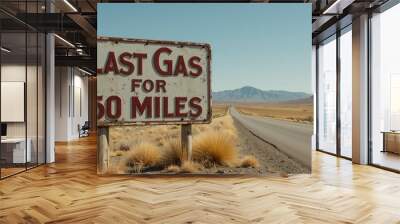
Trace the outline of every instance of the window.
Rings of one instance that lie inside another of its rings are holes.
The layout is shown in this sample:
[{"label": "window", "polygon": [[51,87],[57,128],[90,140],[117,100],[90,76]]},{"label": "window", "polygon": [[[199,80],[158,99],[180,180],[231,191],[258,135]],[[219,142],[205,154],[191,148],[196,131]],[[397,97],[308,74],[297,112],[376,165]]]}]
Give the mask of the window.
[{"label": "window", "polygon": [[349,158],[353,157],[352,156],[352,37],[351,26],[350,26],[341,31],[340,42],[340,123],[340,155]]},{"label": "window", "polygon": [[318,95],[319,93],[318,102],[318,149],[324,151],[332,153],[336,153],[336,74],[336,36],[333,36],[319,46],[318,51]]},{"label": "window", "polygon": [[371,95],[370,102],[371,106],[370,117],[371,122],[370,129],[372,145],[370,155],[370,159],[372,164],[400,171],[400,105],[399,101],[400,97],[400,65],[399,61],[400,43],[400,33],[398,27],[400,19],[400,6],[399,4],[379,14],[375,14],[371,20],[371,37],[372,43],[371,56],[372,60],[371,83]]}]

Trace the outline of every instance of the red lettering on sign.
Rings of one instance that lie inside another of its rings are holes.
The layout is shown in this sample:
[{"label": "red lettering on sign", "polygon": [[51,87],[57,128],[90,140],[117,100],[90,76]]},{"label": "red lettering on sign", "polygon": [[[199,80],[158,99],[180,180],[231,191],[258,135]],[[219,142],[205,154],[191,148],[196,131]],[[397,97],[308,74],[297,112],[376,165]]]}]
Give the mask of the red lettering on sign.
[{"label": "red lettering on sign", "polygon": [[135,92],[136,87],[140,87],[140,84],[142,80],[140,79],[132,79],[131,82],[131,91],[134,92]]},{"label": "red lettering on sign", "polygon": [[199,58],[200,57],[194,56],[189,59],[189,65],[190,67],[195,69],[196,71],[197,72],[190,71],[190,75],[196,77],[200,75],[201,75],[202,71],[202,68],[200,64],[197,63],[199,63],[201,59]]},{"label": "red lettering on sign", "polygon": [[[162,118],[183,118],[188,116],[196,118],[201,115],[202,111],[201,100],[199,97],[194,97],[189,100],[189,103],[187,97],[175,97],[172,102],[174,103],[173,111],[169,111],[169,101],[172,98],[164,97],[156,97],[146,96],[141,103],[138,96],[131,96],[131,118],[134,119],[144,114],[148,118],[161,118],[161,106],[163,111]],[[101,119],[105,114],[107,118],[114,119],[119,119],[121,116],[121,111],[122,101],[120,97],[115,95],[107,98],[105,102],[106,106],[105,108],[101,102],[103,98],[102,96],[97,96],[98,104],[98,119]],[[189,112],[184,112],[185,108],[189,108]]]},{"label": "red lettering on sign", "polygon": [[170,76],[172,73],[172,61],[170,60],[165,60],[163,61],[163,65],[166,66],[166,70],[163,70],[160,65],[160,57],[161,53],[167,53],[167,55],[170,55],[172,51],[172,50],[166,47],[161,47],[163,48],[160,48],[154,53],[153,58],[153,64],[157,73],[158,73],[162,76]]},{"label": "red lettering on sign", "polygon": [[115,53],[112,51],[110,51],[107,58],[104,70],[105,75],[106,74],[112,71],[115,74],[119,74],[118,65],[115,57]]},{"label": "red lettering on sign", "polygon": [[186,117],[187,115],[187,113],[184,113],[180,111],[183,109],[184,109],[187,101],[187,97],[175,97],[175,113],[176,117]]},{"label": "red lettering on sign", "polygon": [[182,76],[188,76],[187,71],[185,63],[183,56],[179,55],[181,56],[178,56],[177,63],[176,63],[174,75],[176,76],[181,73],[184,75]]},{"label": "red lettering on sign", "polygon": [[166,118],[172,118],[174,117],[174,113],[171,113],[167,110],[169,110],[168,105],[168,97],[163,97],[163,117]]},{"label": "red lettering on sign", "polygon": [[[107,98],[106,103],[106,113],[108,118],[114,119],[118,119],[121,115],[121,98],[118,96],[111,96]],[[113,104],[115,105],[113,111]]]},{"label": "red lettering on sign", "polygon": [[132,62],[127,59],[130,59],[132,56],[133,55],[127,52],[123,52],[119,57],[119,62],[127,68],[127,70],[125,70],[122,68],[118,71],[122,74],[127,75],[131,74],[134,70],[134,66]]},{"label": "red lettering on sign", "polygon": [[142,79],[132,79],[131,82],[131,92],[135,92],[137,88],[141,87],[144,92],[148,93],[154,90],[158,93],[159,92],[166,92],[166,81],[164,80],[154,80],[156,81],[150,80],[148,79],[142,82]]},{"label": "red lettering on sign", "polygon": [[154,87],[154,84],[152,80],[145,80],[143,83],[142,87],[143,91],[147,93],[152,91]]},{"label": "red lettering on sign", "polygon": [[138,62],[138,69],[137,73],[138,75],[142,75],[143,73],[143,60],[147,58],[147,54],[145,53],[133,53],[133,57],[136,58],[137,58]]},{"label": "red lettering on sign", "polygon": [[104,114],[105,114],[105,110],[104,106],[101,101],[103,100],[103,96],[97,96],[97,119],[99,119],[103,118]]},{"label": "red lettering on sign", "polygon": [[191,108],[190,115],[191,116],[196,118],[196,117],[200,116],[202,112],[202,108],[200,104],[201,100],[199,97],[193,97],[189,102],[189,107]]},{"label": "red lettering on sign", "polygon": [[163,93],[164,92],[165,94],[166,90],[165,88],[166,84],[166,81],[164,80],[156,80],[156,92],[160,92],[161,88]]},{"label": "red lettering on sign", "polygon": [[154,116],[155,118],[159,118],[160,116],[160,97],[154,97],[155,115],[154,113]]},{"label": "red lettering on sign", "polygon": [[137,96],[133,96],[131,99],[131,118],[136,118],[137,114],[138,111],[140,116],[141,115],[145,112],[146,112],[146,117],[149,118],[151,117],[152,111],[152,98],[148,96],[144,98],[143,103],[140,103],[140,101],[138,97]]}]

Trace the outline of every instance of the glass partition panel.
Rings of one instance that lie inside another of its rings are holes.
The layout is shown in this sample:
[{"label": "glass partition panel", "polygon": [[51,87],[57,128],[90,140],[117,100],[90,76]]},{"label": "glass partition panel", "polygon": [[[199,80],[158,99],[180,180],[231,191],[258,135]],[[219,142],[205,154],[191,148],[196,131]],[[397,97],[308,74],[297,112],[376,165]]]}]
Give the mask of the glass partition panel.
[{"label": "glass partition panel", "polygon": [[13,33],[1,33],[1,43],[2,47],[1,54],[1,112],[2,134],[1,144],[2,178],[26,170],[26,162],[30,162],[31,156],[31,151],[27,150],[26,133],[26,112],[25,114],[26,80],[27,68],[26,63],[27,59],[26,36],[26,32],[17,32]]},{"label": "glass partition panel", "polygon": [[371,103],[371,130],[372,150],[371,159],[373,164],[396,170],[400,170],[400,112],[399,108],[400,90],[400,65],[399,61],[400,43],[400,32],[398,32],[398,26],[400,19],[400,5],[397,5],[382,13],[374,15],[371,20],[372,46]]},{"label": "glass partition panel", "polygon": [[351,26],[343,30],[340,40],[340,112],[341,130],[340,134],[341,144],[341,156],[344,156],[350,158],[352,157],[352,37]]},{"label": "glass partition panel", "polygon": [[38,130],[37,107],[38,90],[37,86],[38,72],[38,65],[37,67],[38,59],[38,51],[37,47],[38,43],[38,36],[36,32],[27,32],[27,50],[28,55],[27,67],[26,94],[26,98],[27,128],[27,150],[31,152],[29,155],[30,157],[27,164],[28,168],[33,167],[37,165],[38,155],[38,147],[37,134]]},{"label": "glass partition panel", "polygon": [[336,153],[336,36],[333,36],[319,46],[318,51],[318,90],[319,94],[318,103],[318,148],[321,150],[332,153]]}]

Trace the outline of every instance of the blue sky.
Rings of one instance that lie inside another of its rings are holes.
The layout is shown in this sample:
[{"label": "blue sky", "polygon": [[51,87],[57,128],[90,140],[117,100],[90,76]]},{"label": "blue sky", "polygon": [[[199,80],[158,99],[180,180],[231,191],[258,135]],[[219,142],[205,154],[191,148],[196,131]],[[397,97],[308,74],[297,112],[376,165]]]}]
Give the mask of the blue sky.
[{"label": "blue sky", "polygon": [[104,3],[98,5],[98,35],[103,36],[126,37],[144,39],[187,41],[209,43],[212,47],[212,90],[216,91],[239,88],[245,86],[251,86],[265,90],[273,89],[294,91],[311,92],[311,4],[305,4],[154,4]]}]

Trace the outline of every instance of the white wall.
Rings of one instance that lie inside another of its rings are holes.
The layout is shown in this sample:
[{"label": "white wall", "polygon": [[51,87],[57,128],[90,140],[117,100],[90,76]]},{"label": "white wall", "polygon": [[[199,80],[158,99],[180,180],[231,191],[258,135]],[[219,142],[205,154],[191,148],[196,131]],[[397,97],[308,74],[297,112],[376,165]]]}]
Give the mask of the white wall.
[{"label": "white wall", "polygon": [[68,75],[68,67],[56,67],[55,70],[55,141],[68,141],[68,127],[69,129],[68,120],[69,115],[68,110],[69,106],[68,102],[69,98],[68,94],[69,90],[68,90],[70,82],[70,78]]},{"label": "white wall", "polygon": [[55,87],[56,85],[55,98],[55,123],[56,127],[55,136],[55,141],[68,141],[79,138],[78,125],[83,125],[85,121],[88,121],[88,77],[75,68],[67,67],[56,67],[56,80]]}]

